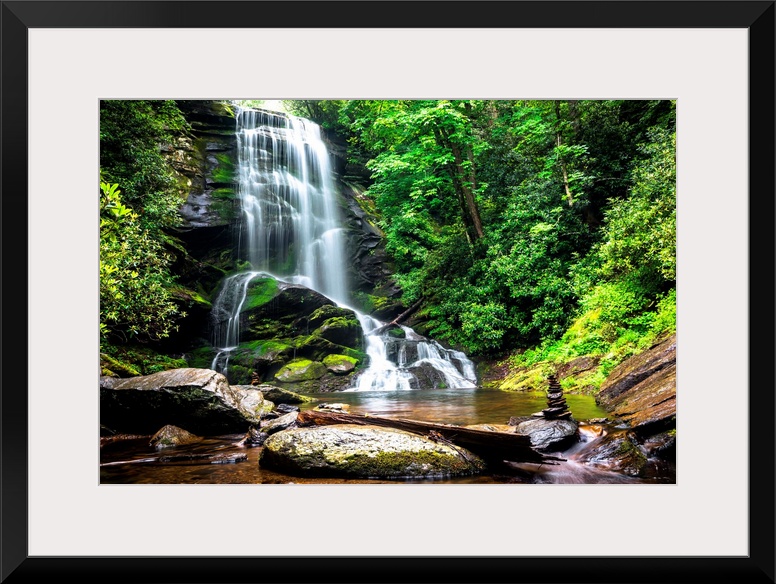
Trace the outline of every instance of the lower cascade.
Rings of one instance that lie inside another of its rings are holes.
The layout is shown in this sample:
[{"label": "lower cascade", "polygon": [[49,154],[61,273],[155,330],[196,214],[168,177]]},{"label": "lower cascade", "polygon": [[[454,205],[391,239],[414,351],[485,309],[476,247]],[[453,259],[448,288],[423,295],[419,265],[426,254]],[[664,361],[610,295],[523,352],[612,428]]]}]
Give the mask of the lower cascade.
[{"label": "lower cascade", "polygon": [[210,368],[228,375],[230,357],[241,341],[241,317],[249,285],[256,278],[269,276],[282,283],[304,286],[321,294],[340,307],[354,311],[363,331],[369,366],[353,378],[346,391],[387,391],[429,388],[476,388],[475,366],[462,352],[449,349],[406,326],[384,323],[352,307],[346,274],[345,236],[338,213],[336,190],[328,154],[318,126],[309,120],[275,112],[239,108],[237,114],[238,172],[238,194],[242,211],[238,245],[239,258],[250,263],[251,269],[228,276],[223,282],[212,306],[212,344],[216,351]]}]

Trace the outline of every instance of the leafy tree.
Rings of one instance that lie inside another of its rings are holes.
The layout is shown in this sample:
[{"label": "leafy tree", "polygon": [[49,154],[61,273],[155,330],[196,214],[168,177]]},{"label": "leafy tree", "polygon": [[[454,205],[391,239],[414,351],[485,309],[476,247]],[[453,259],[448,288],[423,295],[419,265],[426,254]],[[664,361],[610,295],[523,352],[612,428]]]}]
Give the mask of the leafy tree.
[{"label": "leafy tree", "polygon": [[190,128],[173,100],[101,100],[100,105],[100,166],[104,180],[122,185],[124,203],[138,214],[138,221],[153,233],[178,224],[179,218],[178,211],[184,194],[175,174],[164,155],[162,148],[174,142],[177,136]]},{"label": "leafy tree", "polygon": [[170,258],[159,241],[150,236],[149,231],[140,224],[139,215],[123,203],[119,184],[100,182],[100,321],[101,341],[116,339],[123,341],[131,339],[141,341],[156,340],[166,337],[176,328],[174,323],[176,318],[186,316],[178,308],[169,291],[173,281],[169,272]]},{"label": "leafy tree", "polygon": [[100,106],[100,280],[101,340],[119,342],[156,340],[167,337],[175,328],[175,321],[184,315],[173,301],[170,290],[175,281],[170,269],[172,259],[166,248],[175,241],[168,231],[179,223],[178,210],[183,199],[183,185],[165,155],[177,138],[185,134],[189,127],[176,103],[170,100],[102,100]]}]

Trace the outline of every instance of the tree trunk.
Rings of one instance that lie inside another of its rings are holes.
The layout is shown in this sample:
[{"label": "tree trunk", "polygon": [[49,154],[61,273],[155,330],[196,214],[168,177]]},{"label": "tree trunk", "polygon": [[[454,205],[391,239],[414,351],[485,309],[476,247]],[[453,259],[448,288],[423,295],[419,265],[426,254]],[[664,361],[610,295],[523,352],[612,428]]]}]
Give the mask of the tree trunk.
[{"label": "tree trunk", "polygon": [[[559,150],[558,156],[561,168],[563,184],[568,203],[570,207],[573,206],[573,196],[569,184],[566,164],[562,155]],[[561,124],[560,101],[556,100],[555,102],[556,124],[556,133],[557,145],[559,149],[563,144],[562,139]]]},{"label": "tree trunk", "polygon": [[468,178],[464,168],[462,152],[460,146],[452,141],[448,133],[443,128],[435,128],[434,133],[438,143],[443,147],[450,150],[453,154],[454,160],[454,166],[448,168],[459,202],[464,223],[470,243],[483,237],[484,233],[481,220],[473,191],[474,185],[470,182],[474,177],[472,164]]}]

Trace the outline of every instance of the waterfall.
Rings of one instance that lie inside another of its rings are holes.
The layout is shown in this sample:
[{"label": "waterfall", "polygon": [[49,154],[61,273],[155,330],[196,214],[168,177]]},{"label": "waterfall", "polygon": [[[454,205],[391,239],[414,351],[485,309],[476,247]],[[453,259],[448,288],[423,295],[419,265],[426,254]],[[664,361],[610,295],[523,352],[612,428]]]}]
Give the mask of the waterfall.
[{"label": "waterfall", "polygon": [[321,137],[319,126],[305,119],[252,109],[239,109],[237,115],[238,169],[238,192],[243,218],[240,242],[241,250],[254,270],[261,270],[315,290],[339,303],[348,303],[345,269],[344,238],[339,218],[332,172],[326,147]]},{"label": "waterfall", "polygon": [[223,282],[212,309],[213,334],[212,341],[217,352],[211,368],[226,374],[230,355],[240,341],[240,315],[250,281],[263,273],[281,281],[305,286],[322,294],[340,306],[355,311],[364,332],[369,367],[358,375],[349,391],[385,391],[418,389],[425,385],[450,388],[475,387],[476,376],[472,362],[462,352],[446,349],[436,342],[422,337],[410,328],[402,326],[403,338],[397,338],[384,330],[385,324],[351,307],[346,273],[345,234],[342,228],[330,159],[318,125],[308,120],[275,112],[238,108],[236,118],[238,177],[237,193],[241,208],[238,256],[250,263],[251,270],[230,276]]}]

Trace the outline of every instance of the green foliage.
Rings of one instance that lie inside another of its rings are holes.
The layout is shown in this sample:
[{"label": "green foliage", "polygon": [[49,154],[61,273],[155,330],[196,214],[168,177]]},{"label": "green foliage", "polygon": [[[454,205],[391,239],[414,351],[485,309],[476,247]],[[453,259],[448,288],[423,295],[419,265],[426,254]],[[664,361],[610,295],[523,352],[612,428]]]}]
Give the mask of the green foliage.
[{"label": "green foliage", "polygon": [[176,225],[179,219],[177,211],[182,201],[182,191],[175,174],[165,158],[163,149],[169,149],[179,136],[190,128],[173,100],[101,100],[100,105],[100,166],[103,180],[109,183],[116,183],[122,186],[124,204],[138,214],[138,220],[143,227],[153,232],[163,228]]},{"label": "green foliage", "polygon": [[[388,252],[395,263],[405,306],[423,298],[419,315],[430,334],[475,354],[495,354],[510,350],[531,348],[522,358],[539,362],[549,357],[567,360],[582,354],[609,355],[611,363],[639,347],[659,329],[673,326],[669,299],[675,286],[675,104],[670,101],[591,101],[355,100],[318,104],[332,115],[336,110],[357,158],[364,157],[373,179],[366,192],[380,214]],[[462,176],[481,212],[484,236],[475,239],[460,194]]]},{"label": "green foliage", "polygon": [[101,182],[100,187],[100,322],[101,342],[111,338],[146,340],[160,339],[169,336],[170,332],[176,329],[175,320],[186,315],[180,311],[170,292],[173,282],[169,270],[170,258],[159,241],[151,237],[148,230],[142,227],[138,219],[138,214],[124,205],[118,185]]}]

